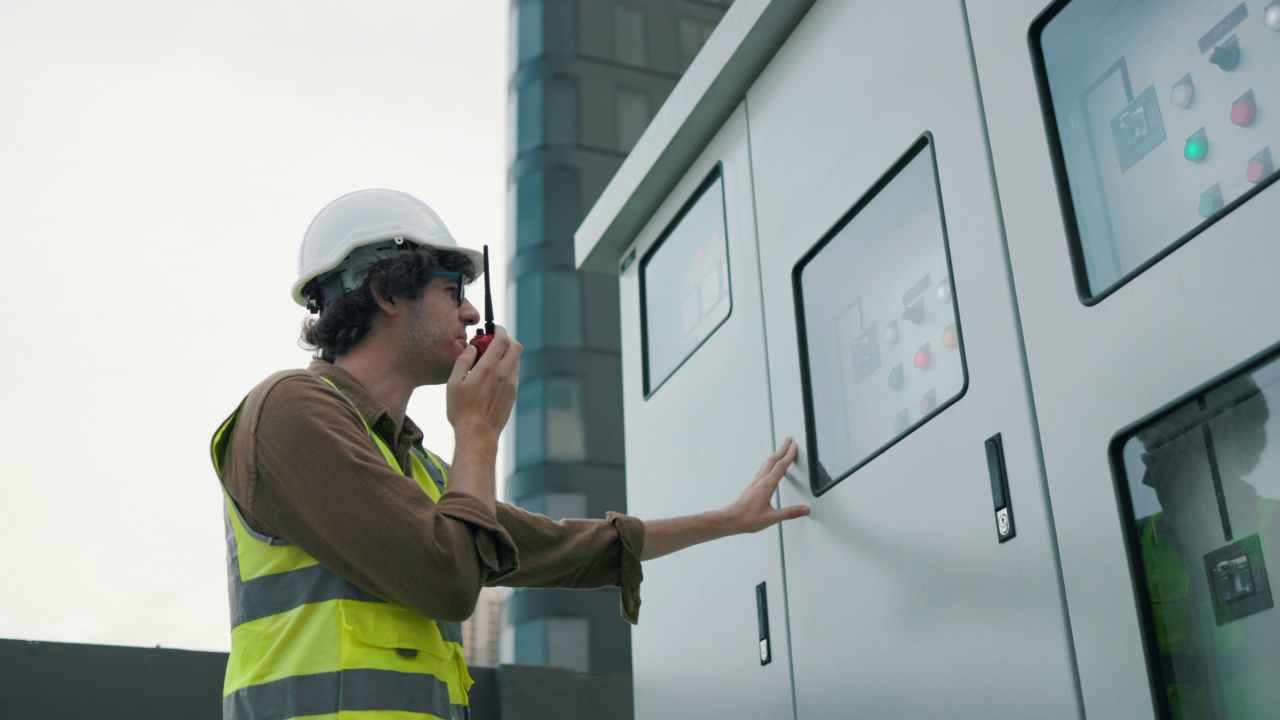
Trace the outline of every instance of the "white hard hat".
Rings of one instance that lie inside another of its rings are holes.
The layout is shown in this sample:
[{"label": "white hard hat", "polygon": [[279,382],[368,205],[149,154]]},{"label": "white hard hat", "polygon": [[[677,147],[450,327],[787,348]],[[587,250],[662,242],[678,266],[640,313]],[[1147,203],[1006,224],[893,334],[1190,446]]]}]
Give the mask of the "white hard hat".
[{"label": "white hard hat", "polygon": [[472,259],[477,278],[482,271],[483,254],[475,250],[459,247],[439,216],[426,204],[406,193],[385,189],[368,189],[349,193],[333,201],[323,208],[311,222],[304,236],[299,254],[298,277],[292,290],[295,301],[306,308],[310,305],[302,290],[313,279],[321,278],[326,299],[358,286],[363,279],[361,271],[388,252],[400,250],[406,241],[422,246],[460,252]]}]

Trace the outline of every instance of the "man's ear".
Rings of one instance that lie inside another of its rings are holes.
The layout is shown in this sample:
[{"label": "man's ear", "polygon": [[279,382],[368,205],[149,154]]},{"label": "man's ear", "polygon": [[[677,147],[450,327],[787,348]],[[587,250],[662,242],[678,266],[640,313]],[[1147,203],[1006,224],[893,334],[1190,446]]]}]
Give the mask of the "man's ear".
[{"label": "man's ear", "polygon": [[393,296],[385,296],[376,285],[371,285],[370,289],[372,297],[380,309],[389,315],[397,315],[401,306],[397,304]]}]

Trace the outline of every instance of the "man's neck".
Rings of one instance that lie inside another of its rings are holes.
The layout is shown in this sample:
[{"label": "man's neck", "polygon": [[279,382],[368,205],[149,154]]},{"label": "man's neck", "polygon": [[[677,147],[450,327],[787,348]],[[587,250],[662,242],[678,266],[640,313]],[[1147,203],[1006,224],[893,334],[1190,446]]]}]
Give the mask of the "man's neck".
[{"label": "man's neck", "polygon": [[372,398],[386,407],[389,415],[395,422],[397,436],[403,426],[409,400],[415,387],[414,382],[397,371],[390,353],[376,352],[362,344],[348,353],[337,356],[333,364],[356,378]]}]

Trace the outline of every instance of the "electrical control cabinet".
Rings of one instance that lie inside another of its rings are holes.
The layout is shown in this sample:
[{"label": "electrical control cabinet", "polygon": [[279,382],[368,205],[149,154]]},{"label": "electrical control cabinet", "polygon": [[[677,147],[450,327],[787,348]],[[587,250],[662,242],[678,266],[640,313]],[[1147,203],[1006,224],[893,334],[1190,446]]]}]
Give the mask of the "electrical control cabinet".
[{"label": "electrical control cabinet", "polygon": [[[629,503],[643,517],[701,511],[731,501],[769,450],[791,434],[801,453],[779,489],[780,504],[810,504],[811,516],[759,534],[710,544],[646,566],[645,620],[635,638],[636,718],[1058,718],[1275,717],[1280,672],[1280,612],[1273,601],[1280,572],[1280,411],[1280,186],[1280,0],[1034,0],[886,3],[855,0],[738,0],[578,234],[621,270]],[[723,233],[684,230],[700,227],[723,202]],[[774,42],[762,26],[787,22]]]},{"label": "electrical control cabinet", "polygon": [[[905,6],[888,3],[818,2],[747,92],[774,422],[779,433],[796,434],[804,450],[781,494],[781,504],[811,503],[811,518],[782,525],[798,718],[1008,717],[1073,718],[1079,714],[1044,480],[1039,467],[1028,389],[962,7],[954,3]],[[1017,537],[1001,543],[986,441],[997,436]],[[817,457],[806,427],[806,401],[820,412],[834,401],[842,404],[817,422]],[[896,323],[897,337],[886,337],[883,328]],[[886,52],[912,46],[929,52]]]},{"label": "electrical control cabinet", "polygon": [[[1237,2],[1116,0],[1022,1],[998,4],[968,2],[967,8],[1035,404],[1085,711],[1089,717],[1264,717],[1225,710],[1239,698],[1218,668],[1181,683],[1168,682],[1164,665],[1176,662],[1166,635],[1165,654],[1151,652],[1149,627],[1169,627],[1140,596],[1148,587],[1141,536],[1130,531],[1141,518],[1167,517],[1154,491],[1143,482],[1147,462],[1165,468],[1169,452],[1141,422],[1165,411],[1182,419],[1176,400],[1200,394],[1211,407],[1210,383],[1280,341],[1280,291],[1273,277],[1280,264],[1280,191],[1266,172],[1253,179],[1252,157],[1280,142],[1280,9],[1268,1]],[[1204,556],[1230,544],[1218,526],[1216,539],[1193,542],[1200,565],[1187,578],[1182,597],[1209,596]],[[1167,705],[1175,683],[1185,696],[1200,693],[1220,713]],[[1183,454],[1185,469],[1208,464],[1202,449]],[[1238,662],[1274,673],[1275,655]],[[1240,624],[1276,623],[1274,608],[1246,618]],[[1262,495],[1275,494],[1255,475],[1246,478]],[[1213,620],[1179,632],[1197,634],[1215,627]],[[1176,532],[1164,532],[1163,548],[1175,542]],[[1212,476],[1195,480],[1212,493]],[[1213,427],[1206,418],[1180,424]]]},{"label": "electrical control cabinet", "polygon": [[[745,110],[733,114],[648,221],[619,262],[629,512],[647,519],[696,514],[732,502],[776,446],[769,402]],[[778,529],[770,530],[728,538],[645,563],[640,630],[632,634],[636,718],[692,717],[729,720],[792,717],[784,593]]]}]

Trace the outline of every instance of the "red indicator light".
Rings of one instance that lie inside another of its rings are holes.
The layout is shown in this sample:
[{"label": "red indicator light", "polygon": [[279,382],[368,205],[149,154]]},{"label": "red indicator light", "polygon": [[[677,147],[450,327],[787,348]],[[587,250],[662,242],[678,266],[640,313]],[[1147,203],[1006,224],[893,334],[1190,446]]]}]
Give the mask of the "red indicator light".
[{"label": "red indicator light", "polygon": [[1255,159],[1249,162],[1246,172],[1247,179],[1252,183],[1256,183],[1260,181],[1265,174],[1265,165],[1261,160]]},{"label": "red indicator light", "polygon": [[1249,100],[1237,100],[1232,106],[1230,114],[1231,121],[1238,126],[1247,127],[1252,124],[1256,116],[1256,104]]},{"label": "red indicator light", "polygon": [[919,369],[926,369],[930,366],[931,355],[927,348],[918,351],[914,357],[914,366]]}]

